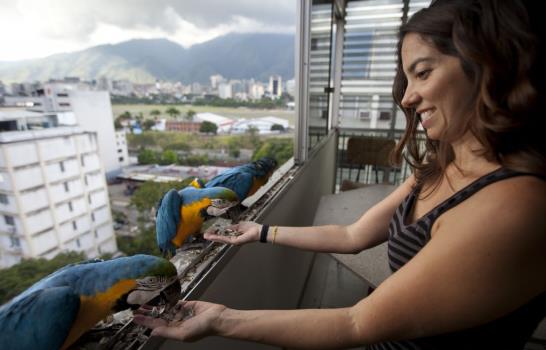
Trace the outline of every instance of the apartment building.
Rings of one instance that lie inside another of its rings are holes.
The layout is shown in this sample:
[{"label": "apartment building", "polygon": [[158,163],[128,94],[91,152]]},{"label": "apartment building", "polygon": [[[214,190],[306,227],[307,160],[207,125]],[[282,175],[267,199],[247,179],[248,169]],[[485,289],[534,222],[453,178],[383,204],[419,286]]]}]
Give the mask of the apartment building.
[{"label": "apartment building", "polygon": [[[111,178],[121,173],[121,168],[128,165],[128,157],[118,155],[118,153],[127,153],[126,142],[121,143],[120,138],[126,135],[115,135],[114,124],[114,117],[112,113],[109,91],[93,91],[80,89],[77,85],[65,83],[47,83],[33,91],[33,96],[10,96],[5,98],[4,105],[10,107],[24,107],[34,111],[46,113],[54,113],[59,116],[58,125],[78,125],[85,131],[96,133],[100,145],[99,154],[107,177]],[[62,118],[63,113],[71,113],[74,118]],[[122,145],[126,146],[121,152],[113,152],[114,149],[118,149]]]},{"label": "apartment building", "polygon": [[108,252],[113,253],[118,251],[113,230],[104,171],[99,156],[97,133],[83,131],[79,126],[59,126],[59,117],[54,113],[42,113],[23,110],[7,109],[0,109],[0,268],[7,267],[17,263],[23,258],[39,257],[50,258],[63,251],[71,250],[84,252],[90,258]]}]

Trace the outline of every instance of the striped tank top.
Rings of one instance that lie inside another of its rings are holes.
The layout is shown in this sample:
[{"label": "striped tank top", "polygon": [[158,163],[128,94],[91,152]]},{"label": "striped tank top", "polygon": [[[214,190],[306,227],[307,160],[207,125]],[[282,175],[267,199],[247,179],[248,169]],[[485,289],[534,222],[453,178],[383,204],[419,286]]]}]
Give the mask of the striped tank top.
[{"label": "striped tank top", "polygon": [[[503,317],[481,326],[441,335],[404,341],[385,342],[371,345],[368,349],[395,349],[399,350],[410,349],[522,349],[536,327],[546,314],[546,292],[545,292],[513,312]],[[388,258],[390,269],[394,272],[398,270],[424,247],[431,238],[431,229],[436,219],[445,212],[471,196],[487,185],[511,177],[531,174],[517,172],[504,168],[500,168],[476,180],[441,203],[415,222],[410,224],[406,224],[412,208],[418,197],[420,189],[416,187],[404,200],[397,209],[389,225],[388,250]]]}]

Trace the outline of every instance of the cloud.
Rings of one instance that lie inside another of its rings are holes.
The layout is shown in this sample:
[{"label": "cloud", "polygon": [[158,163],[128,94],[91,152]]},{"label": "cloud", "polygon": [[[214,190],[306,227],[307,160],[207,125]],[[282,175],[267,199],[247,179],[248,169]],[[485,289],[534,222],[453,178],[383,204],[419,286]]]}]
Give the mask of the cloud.
[{"label": "cloud", "polygon": [[255,22],[255,28],[262,27],[281,30],[293,26],[296,4],[294,0],[280,0],[268,2],[253,0],[154,0],[95,0],[91,1],[77,0],[17,0],[16,8],[28,24],[37,26],[40,31],[49,38],[61,38],[81,40],[85,40],[90,37],[100,24],[115,26],[123,30],[158,30],[167,34],[175,34],[180,27],[189,24],[202,31],[206,31],[217,28],[236,30],[241,23]]},{"label": "cloud", "polygon": [[108,43],[115,43],[136,38],[167,38],[187,47],[232,32],[274,32],[285,33],[294,32],[296,0],[279,0],[266,2],[258,0],[59,0],[0,0],[0,61],[45,56],[53,53],[79,50],[90,46]]}]

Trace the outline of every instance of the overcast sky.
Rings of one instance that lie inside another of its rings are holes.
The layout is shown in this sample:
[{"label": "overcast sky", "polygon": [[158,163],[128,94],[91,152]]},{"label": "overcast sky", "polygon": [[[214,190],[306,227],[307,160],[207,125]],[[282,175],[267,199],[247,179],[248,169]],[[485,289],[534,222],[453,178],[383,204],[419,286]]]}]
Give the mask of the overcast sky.
[{"label": "overcast sky", "polygon": [[272,1],[254,0],[0,0],[0,61],[16,60],[42,57],[56,53],[80,50],[91,46],[108,43],[115,43],[136,38],[166,38],[187,47],[230,32],[260,32],[293,33],[295,29],[296,0],[276,0]]}]

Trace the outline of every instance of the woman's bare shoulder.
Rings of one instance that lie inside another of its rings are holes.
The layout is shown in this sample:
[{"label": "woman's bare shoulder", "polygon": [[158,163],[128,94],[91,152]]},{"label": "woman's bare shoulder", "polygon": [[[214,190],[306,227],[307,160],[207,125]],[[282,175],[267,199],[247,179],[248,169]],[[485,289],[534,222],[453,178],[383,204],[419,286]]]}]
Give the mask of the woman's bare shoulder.
[{"label": "woman's bare shoulder", "polygon": [[466,221],[486,223],[489,228],[522,227],[530,234],[543,232],[546,228],[546,217],[544,213],[546,206],[546,181],[534,176],[516,176],[493,183],[483,188],[458,206],[454,208],[452,215],[447,215],[443,223],[450,223]]}]

